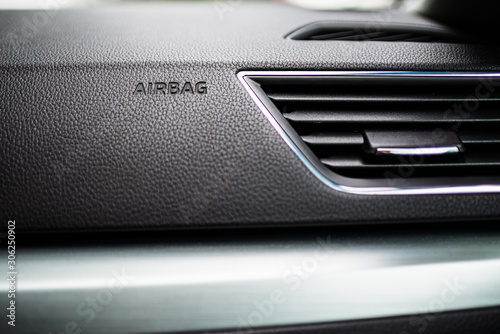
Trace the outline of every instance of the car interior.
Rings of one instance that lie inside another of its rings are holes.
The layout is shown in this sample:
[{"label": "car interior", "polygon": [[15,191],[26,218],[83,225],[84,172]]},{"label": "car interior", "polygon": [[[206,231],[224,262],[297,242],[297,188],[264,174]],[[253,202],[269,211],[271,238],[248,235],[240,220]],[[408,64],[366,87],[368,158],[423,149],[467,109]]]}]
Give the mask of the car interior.
[{"label": "car interior", "polygon": [[202,334],[452,334],[500,333],[500,43],[498,21],[500,3],[490,0],[210,0],[206,1],[74,0],[0,0],[0,240],[2,268],[0,333],[91,334]]}]

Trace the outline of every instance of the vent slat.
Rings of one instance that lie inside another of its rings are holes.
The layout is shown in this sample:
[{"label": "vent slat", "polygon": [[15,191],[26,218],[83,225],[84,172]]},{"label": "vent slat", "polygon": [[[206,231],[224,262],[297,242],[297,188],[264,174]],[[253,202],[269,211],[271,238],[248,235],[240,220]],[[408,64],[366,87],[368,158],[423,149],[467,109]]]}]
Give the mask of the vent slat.
[{"label": "vent slat", "polygon": [[325,145],[329,146],[350,145],[362,145],[364,142],[363,136],[358,133],[330,133],[328,134],[317,134],[302,136],[302,138],[307,144],[314,145]]},{"label": "vent slat", "polygon": [[500,114],[484,112],[476,112],[473,118],[461,118],[459,114],[446,114],[442,111],[397,112],[395,111],[384,112],[344,111],[296,111],[282,114],[287,120],[295,122],[312,123],[343,123],[352,122],[375,123],[400,123],[404,122],[419,123],[444,123],[461,122],[466,123],[489,122],[499,122],[500,118],[495,118],[495,116],[500,117]]},{"label": "vent slat", "polygon": [[414,38],[416,35],[412,33],[401,33],[403,34],[398,34],[382,37],[377,37],[371,38],[368,40],[373,41],[403,41],[409,38]]},{"label": "vent slat", "polygon": [[[429,163],[386,163],[388,164],[380,163],[366,163],[358,156],[337,156],[326,158],[322,158],[321,162],[326,165],[333,168],[352,169],[385,169],[410,168],[444,168],[467,167],[473,168],[479,166],[500,166],[500,161],[496,161],[483,155],[484,156],[477,156],[471,157],[470,161],[464,162]],[[481,158],[485,158],[485,160],[480,160]]]},{"label": "vent slat", "polygon": [[500,144],[500,128],[498,132],[487,131],[481,132],[460,132],[458,135],[463,144]]},{"label": "vent slat", "polygon": [[349,30],[347,31],[340,31],[326,34],[320,35],[311,36],[311,40],[328,40],[335,39],[348,36],[353,36],[358,34],[353,30]]},{"label": "vent slat", "polygon": [[418,37],[408,38],[401,41],[410,42],[426,42],[430,43],[435,42],[446,43],[446,40],[437,40],[436,38],[429,36],[420,36]]},{"label": "vent slat", "polygon": [[389,33],[385,32],[377,32],[367,33],[359,32],[354,35],[342,37],[333,38],[329,38],[329,40],[339,40],[360,41],[365,41],[373,39],[379,37],[383,37],[389,35]]},{"label": "vent slat", "polygon": [[[358,103],[362,102],[366,103],[381,102],[426,103],[446,102],[447,103],[463,103],[469,100],[459,96],[439,95],[438,94],[425,96],[417,94],[405,94],[389,95],[389,93],[383,94],[373,94],[368,93],[337,94],[334,95],[330,94],[301,94],[279,93],[271,93],[267,96],[275,102],[319,102],[323,103],[328,102]],[[490,97],[488,98],[479,98],[472,100],[474,103],[489,102],[500,102],[500,97]],[[390,91],[390,87],[386,90]]]},{"label": "vent slat", "polygon": [[302,40],[331,41],[373,41],[396,42],[402,42],[406,41],[430,43],[438,42],[445,43],[455,43],[459,42],[449,38],[443,38],[443,36],[428,34],[421,34],[414,32],[400,32],[388,31],[370,32],[356,31],[352,30],[350,31],[336,31],[326,32],[309,36]]}]

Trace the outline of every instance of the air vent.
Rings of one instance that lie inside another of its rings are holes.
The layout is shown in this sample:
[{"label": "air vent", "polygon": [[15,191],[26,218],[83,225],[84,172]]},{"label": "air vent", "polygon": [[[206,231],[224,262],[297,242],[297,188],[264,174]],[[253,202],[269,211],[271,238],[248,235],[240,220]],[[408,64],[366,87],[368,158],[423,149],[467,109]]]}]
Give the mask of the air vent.
[{"label": "air vent", "polygon": [[332,184],[361,189],[363,193],[421,193],[426,191],[436,193],[499,191],[500,187],[492,186],[500,183],[500,74],[480,74],[381,72],[377,73],[355,72],[298,73],[294,72],[252,73],[240,73],[240,78],[261,108],[289,144],[315,173]]},{"label": "air vent", "polygon": [[324,22],[312,24],[299,29],[287,37],[292,40],[313,41],[368,41],[391,42],[409,42],[432,43],[471,43],[471,39],[466,39],[448,30],[426,26],[419,26],[417,25],[409,26],[390,24],[386,23],[382,24],[358,23],[347,24]]}]

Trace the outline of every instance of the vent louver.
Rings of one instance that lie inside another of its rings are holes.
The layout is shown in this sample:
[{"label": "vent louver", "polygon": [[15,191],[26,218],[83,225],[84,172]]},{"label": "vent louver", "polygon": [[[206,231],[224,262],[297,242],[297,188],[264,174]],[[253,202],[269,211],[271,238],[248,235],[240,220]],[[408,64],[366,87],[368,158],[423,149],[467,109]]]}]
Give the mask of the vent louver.
[{"label": "vent louver", "polygon": [[[495,75],[466,74],[396,73],[353,73],[331,72],[320,74],[309,72],[299,75],[289,74],[244,74],[240,77],[263,106],[264,112],[268,112],[279,124],[281,130],[313,168],[336,184],[353,187],[383,187],[417,189],[433,189],[447,187],[457,187],[463,192],[467,192],[463,186],[500,184],[500,79]],[[436,192],[452,192],[444,189]]]},{"label": "vent louver", "polygon": [[471,38],[465,39],[458,35],[450,31],[427,26],[406,26],[390,24],[378,24],[374,25],[366,24],[347,24],[323,22],[321,23],[314,23],[299,29],[287,37],[292,40],[313,41],[368,41],[391,42],[407,42],[430,43],[471,43]]}]

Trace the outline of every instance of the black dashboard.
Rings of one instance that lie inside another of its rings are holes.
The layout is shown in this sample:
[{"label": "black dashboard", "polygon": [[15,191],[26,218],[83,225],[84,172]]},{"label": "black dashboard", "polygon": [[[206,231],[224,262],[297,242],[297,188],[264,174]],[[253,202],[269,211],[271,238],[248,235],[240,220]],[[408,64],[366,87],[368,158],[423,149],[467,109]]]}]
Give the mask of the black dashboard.
[{"label": "black dashboard", "polygon": [[[267,74],[303,76],[363,74],[353,85],[363,85],[375,75],[428,76],[427,86],[437,84],[431,78],[455,75],[493,78],[488,87],[496,89],[500,75],[500,48],[496,44],[474,41],[304,40],[303,28],[320,22],[320,28],[394,29],[462,38],[463,32],[419,15],[397,11],[373,12],[335,12],[306,10],[282,4],[235,1],[227,11],[219,12],[212,2],[180,3],[124,3],[77,10],[41,11],[0,11],[0,181],[0,217],[4,232],[15,219],[19,257],[19,328],[4,327],[13,333],[55,332],[150,333],[236,330],[243,315],[247,333],[437,333],[460,332],[455,325],[462,318],[461,333],[492,332],[499,329],[500,236],[497,224],[500,214],[497,167],[500,161],[487,160],[487,173],[473,161],[474,172],[492,177],[479,180],[462,175],[439,183],[442,190],[475,183],[476,191],[340,191],[327,183],[336,179],[317,167],[324,151],[289,144],[272,121],[279,110],[293,126],[295,120],[277,103],[279,92],[289,100],[298,98],[279,91],[283,82],[277,79],[268,92]],[[276,314],[246,318],[263,299],[279,285],[288,267],[313,255],[319,238],[334,238],[330,246],[339,252],[326,268],[343,268],[338,276],[324,268],[280,309],[280,297],[275,295]],[[124,267],[137,279],[123,294],[109,294],[121,302],[93,310],[98,321],[90,321],[80,303],[99,294],[99,288]],[[439,296],[442,281],[465,280],[471,299],[445,304]],[[482,104],[492,107],[473,130],[496,134],[497,95]],[[432,303],[438,297],[443,312],[432,312],[434,327],[407,317]],[[374,90],[385,103],[399,93],[400,83],[391,82],[390,90]],[[287,129],[292,139],[301,142],[308,127]],[[441,111],[457,102],[455,95],[439,100]],[[245,73],[253,77],[252,88],[264,90],[253,95],[242,78]],[[500,137],[488,142],[495,154]],[[271,102],[277,102],[276,112],[265,113]],[[150,305],[134,311],[134,301]],[[310,94],[324,94],[306,83]],[[465,136],[455,138],[457,153]]]}]

